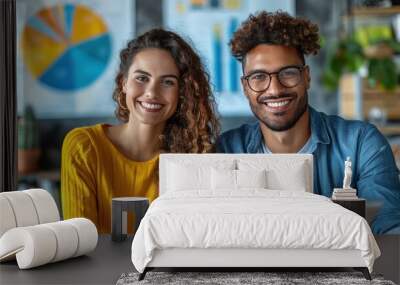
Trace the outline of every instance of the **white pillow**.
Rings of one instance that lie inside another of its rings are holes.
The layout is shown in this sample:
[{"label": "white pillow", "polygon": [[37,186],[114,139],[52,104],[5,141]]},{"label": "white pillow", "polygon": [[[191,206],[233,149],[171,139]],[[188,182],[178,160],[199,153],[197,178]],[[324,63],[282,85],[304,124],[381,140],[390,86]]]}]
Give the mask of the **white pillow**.
[{"label": "white pillow", "polygon": [[174,162],[169,162],[167,165],[167,170],[168,176],[166,180],[167,191],[174,191],[197,190],[211,190],[211,168],[220,169],[234,169],[236,164],[235,160],[223,160],[213,161],[211,166],[208,165],[207,161],[191,161],[188,159]]},{"label": "white pillow", "polygon": [[308,185],[305,166],[298,165],[289,170],[291,171],[283,172],[276,169],[272,169],[267,171],[267,182],[268,180],[267,187],[269,189],[275,190],[279,190],[298,191],[307,192]]},{"label": "white pillow", "polygon": [[240,170],[218,169],[212,168],[211,172],[212,182],[212,190],[220,190],[222,189],[227,190],[237,190],[241,188],[266,188],[266,170]]},{"label": "white pillow", "polygon": [[266,173],[267,189],[278,190],[303,191],[306,192],[311,190],[311,185],[312,181],[309,181],[310,171],[306,161],[297,161],[281,159],[282,160],[256,160],[252,161],[238,160],[238,168],[241,170],[250,170],[265,169]]},{"label": "white pillow", "polygon": [[179,164],[171,163],[170,162],[168,172],[167,187],[168,191],[182,191],[196,189],[209,189],[211,186],[211,181],[210,176],[211,168],[204,166],[200,167],[192,166],[187,166]]},{"label": "white pillow", "polygon": [[264,169],[260,170],[236,170],[237,180],[237,187],[240,188],[267,188],[267,180],[266,171],[267,170]]},{"label": "white pillow", "polygon": [[214,190],[222,189],[229,190],[235,190],[236,188],[236,170],[224,169],[220,169],[212,168],[211,173],[211,177],[212,184],[211,188]]}]

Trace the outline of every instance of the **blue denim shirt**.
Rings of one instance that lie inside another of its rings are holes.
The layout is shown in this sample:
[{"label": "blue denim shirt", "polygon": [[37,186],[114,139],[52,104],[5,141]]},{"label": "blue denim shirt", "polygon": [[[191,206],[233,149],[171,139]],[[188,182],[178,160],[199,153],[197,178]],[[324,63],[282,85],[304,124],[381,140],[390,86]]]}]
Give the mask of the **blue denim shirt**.
[{"label": "blue denim shirt", "polygon": [[[337,116],[328,116],[309,107],[311,131],[311,144],[310,149],[314,157],[314,193],[330,197],[334,188],[341,188],[344,176],[344,162],[347,157],[351,157],[353,173],[351,187],[358,189],[358,196],[367,200],[381,203],[382,205],[372,224],[372,229],[375,234],[381,234],[400,230],[400,186],[399,175],[390,146],[384,136],[371,124],[360,121],[345,120]],[[258,121],[251,124],[246,124],[236,129],[230,130],[221,135],[217,143],[217,151],[225,153],[256,153],[260,150],[263,138]]]}]

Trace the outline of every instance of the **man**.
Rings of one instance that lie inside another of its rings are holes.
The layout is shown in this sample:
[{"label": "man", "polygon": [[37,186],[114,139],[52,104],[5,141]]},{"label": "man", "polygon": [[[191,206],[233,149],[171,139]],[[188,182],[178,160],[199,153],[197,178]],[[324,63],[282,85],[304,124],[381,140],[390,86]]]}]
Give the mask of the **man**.
[{"label": "man", "polygon": [[399,175],[389,144],[374,126],[365,122],[345,120],[337,116],[331,116],[318,112],[308,105],[308,90],[310,86],[310,69],[305,63],[304,55],[316,54],[320,48],[319,44],[318,27],[307,20],[293,17],[283,12],[272,13],[262,12],[247,19],[235,33],[230,43],[233,55],[242,62],[243,76],[241,82],[252,111],[259,122],[245,125],[222,134],[216,147],[220,152],[235,153],[310,153],[314,155],[314,192],[331,198],[333,188],[342,188],[344,162],[348,156],[352,160],[353,171],[351,187],[358,189],[358,196],[369,201],[379,201],[382,205],[372,224],[373,233],[400,233],[400,188]]}]

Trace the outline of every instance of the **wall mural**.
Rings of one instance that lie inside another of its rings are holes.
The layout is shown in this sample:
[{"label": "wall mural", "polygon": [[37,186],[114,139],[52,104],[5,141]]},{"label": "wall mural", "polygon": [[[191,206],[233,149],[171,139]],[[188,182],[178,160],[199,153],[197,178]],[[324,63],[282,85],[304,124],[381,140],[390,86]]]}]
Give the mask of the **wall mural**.
[{"label": "wall mural", "polygon": [[17,67],[18,71],[17,86],[19,113],[27,105],[32,105],[38,116],[42,118],[96,116],[112,116],[115,105],[111,98],[114,85],[113,81],[117,68],[119,51],[133,35],[134,27],[134,3],[130,0],[119,0],[117,6],[109,1],[94,0],[58,1],[34,1],[24,0],[17,2],[17,42],[18,46]]}]

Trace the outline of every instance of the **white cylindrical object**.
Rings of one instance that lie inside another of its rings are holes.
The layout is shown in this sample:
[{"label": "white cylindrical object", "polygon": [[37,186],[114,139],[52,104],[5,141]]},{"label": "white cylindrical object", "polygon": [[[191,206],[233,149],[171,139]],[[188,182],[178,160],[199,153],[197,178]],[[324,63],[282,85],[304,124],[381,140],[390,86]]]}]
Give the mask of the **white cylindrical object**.
[{"label": "white cylindrical object", "polygon": [[97,230],[95,226],[90,220],[83,218],[76,218],[70,220],[26,227],[19,227],[8,230],[0,239],[0,261],[5,261],[16,258],[20,269],[26,269],[36,267],[48,263],[55,262],[85,254],[95,249],[98,239]]},{"label": "white cylindrical object", "polygon": [[12,208],[7,198],[2,196],[0,192],[0,238],[6,232],[10,229],[14,228],[17,226],[15,216]]},{"label": "white cylindrical object", "polygon": [[30,196],[22,191],[15,191],[11,192],[4,192],[0,194],[9,201],[14,213],[16,221],[16,227],[22,227],[36,225],[39,223],[38,216],[36,209],[32,200]]},{"label": "white cylindrical object", "polygon": [[74,226],[78,234],[78,248],[74,256],[74,257],[85,254],[95,249],[97,244],[98,238],[98,234],[97,229],[93,222],[88,219],[84,218],[76,218],[72,219],[66,220],[64,222],[68,223]]},{"label": "white cylindrical object", "polygon": [[91,221],[85,218],[77,218],[64,221],[59,221],[60,218],[57,206],[50,193],[42,189],[31,189],[23,191],[17,191],[0,193],[0,261],[4,261],[16,258],[20,269],[26,269],[82,255],[94,250],[98,241],[98,235],[96,227]]},{"label": "white cylindrical object", "polygon": [[26,269],[39,266],[51,262],[56,254],[57,243],[55,233],[50,229],[39,225],[34,226],[14,228],[6,232],[0,240],[0,259],[7,259],[16,253],[17,262],[20,269]]},{"label": "white cylindrical object", "polygon": [[42,225],[40,226],[46,227],[52,230],[56,237],[57,245],[56,254],[51,262],[55,262],[59,261],[73,257],[78,247],[78,235],[74,227],[70,224],[63,221],[58,222],[50,223]]},{"label": "white cylindrical object", "polygon": [[23,191],[23,192],[29,195],[34,203],[35,208],[38,215],[39,223],[40,224],[55,222],[60,220],[60,217],[57,206],[53,198],[50,193],[45,190],[41,189],[31,189]]}]

